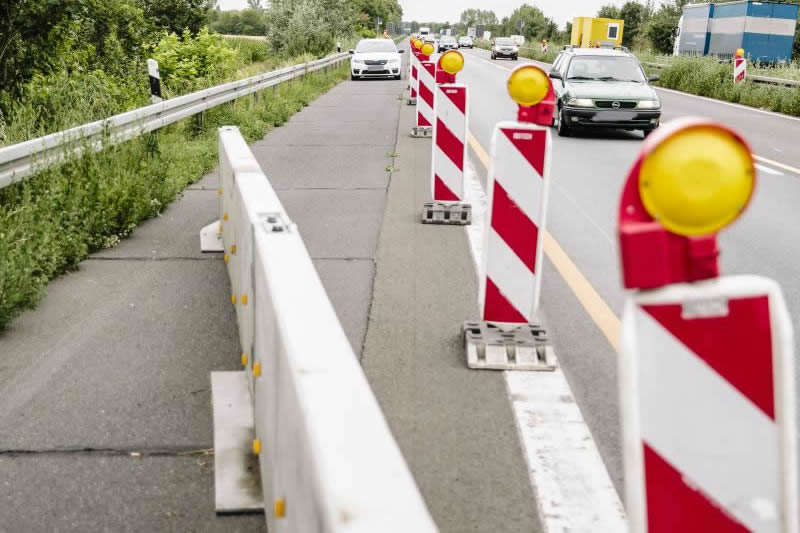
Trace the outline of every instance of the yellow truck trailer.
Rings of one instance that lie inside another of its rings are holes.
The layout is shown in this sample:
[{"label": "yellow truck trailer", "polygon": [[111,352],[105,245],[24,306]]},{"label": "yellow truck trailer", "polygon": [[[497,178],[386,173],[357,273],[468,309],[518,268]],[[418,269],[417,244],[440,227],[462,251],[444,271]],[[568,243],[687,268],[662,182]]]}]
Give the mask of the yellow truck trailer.
[{"label": "yellow truck trailer", "polygon": [[612,46],[620,46],[622,42],[624,20],[618,19],[587,17],[575,17],[573,21],[571,40],[571,45],[581,47]]}]

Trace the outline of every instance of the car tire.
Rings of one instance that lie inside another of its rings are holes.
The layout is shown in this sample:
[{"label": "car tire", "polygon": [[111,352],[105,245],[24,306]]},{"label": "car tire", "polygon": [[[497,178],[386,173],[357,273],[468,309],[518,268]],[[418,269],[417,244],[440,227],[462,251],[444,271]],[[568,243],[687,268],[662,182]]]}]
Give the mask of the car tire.
[{"label": "car tire", "polygon": [[356,76],[352,74],[351,75],[351,81],[357,81],[359,78]]},{"label": "car tire", "polygon": [[513,59],[515,61],[519,60],[518,59],[518,56],[513,56],[512,60]]},{"label": "car tire", "polygon": [[643,129],[643,138],[647,138],[654,130],[656,128],[651,128],[647,129]]},{"label": "car tire", "polygon": [[496,56],[493,54],[492,53],[491,58],[492,60],[496,60]]},{"label": "car tire", "polygon": [[571,135],[571,131],[567,123],[566,117],[565,117],[563,108],[559,108],[559,112],[558,127],[557,132],[560,137],[567,137]]},{"label": "car tire", "polygon": [[400,74],[393,76],[394,80],[399,80],[401,79],[401,75]]}]

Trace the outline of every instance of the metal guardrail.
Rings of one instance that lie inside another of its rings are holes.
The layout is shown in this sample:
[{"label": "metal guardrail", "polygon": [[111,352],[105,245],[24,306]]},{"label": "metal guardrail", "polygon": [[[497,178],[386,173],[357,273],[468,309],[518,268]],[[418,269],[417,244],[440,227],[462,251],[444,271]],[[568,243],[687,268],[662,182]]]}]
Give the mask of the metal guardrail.
[{"label": "metal guardrail", "polygon": [[[240,388],[252,408],[266,519],[269,531],[305,533],[328,532],[433,533],[437,530],[333,308],[300,235],[238,129],[226,126],[219,130],[219,172],[221,233],[239,329],[246,377]],[[215,426],[215,443],[221,429]],[[240,476],[237,485],[248,485]]]},{"label": "metal guardrail", "polygon": [[[790,87],[800,87],[800,81],[762,76],[747,74],[747,80],[757,83]],[[641,62],[642,65],[650,68],[661,69],[668,68],[670,65],[650,62]]]},{"label": "metal guardrail", "polygon": [[338,53],[321,59],[276,70],[241,80],[227,83],[140,108],[80,126],[6,147],[0,149],[0,189],[31,176],[37,172],[87,152],[99,151],[106,147],[160,128],[219,105],[292,79],[340,63],[348,57],[348,53]]}]

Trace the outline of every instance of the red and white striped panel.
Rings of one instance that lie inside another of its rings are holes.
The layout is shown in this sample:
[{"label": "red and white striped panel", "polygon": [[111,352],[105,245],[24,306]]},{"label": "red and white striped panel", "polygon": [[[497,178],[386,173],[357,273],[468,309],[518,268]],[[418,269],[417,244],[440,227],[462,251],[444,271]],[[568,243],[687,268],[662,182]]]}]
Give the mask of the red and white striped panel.
[{"label": "red and white striped panel", "polygon": [[411,86],[410,93],[410,98],[414,99],[417,97],[418,87],[418,81],[419,61],[413,53],[410,56],[410,82]]},{"label": "red and white striped panel", "polygon": [[492,142],[488,191],[488,227],[485,233],[483,259],[484,263],[481,293],[482,319],[486,321],[513,323],[528,323],[536,320],[541,282],[542,242],[541,236],[544,232],[549,184],[551,141],[549,128],[516,122],[501,122],[495,129]]},{"label": "red and white striped panel", "polygon": [[433,108],[434,104],[435,76],[435,63],[428,61],[418,62],[418,85],[416,107],[417,112],[416,127],[432,127],[434,119]]},{"label": "red and white striped panel", "polygon": [[746,59],[737,57],[735,58],[734,71],[734,83],[738,83],[744,81],[746,78]]},{"label": "red and white striped panel", "polygon": [[438,202],[461,202],[464,197],[464,171],[466,156],[466,139],[468,119],[467,108],[468,97],[466,86],[461,84],[442,84],[435,86],[434,112],[435,118],[433,133],[432,168],[432,199]]},{"label": "red and white striped panel", "polygon": [[619,373],[623,427],[627,509],[631,533],[730,533],[752,532],[797,533],[797,469],[792,325],[779,288],[774,281],[754,276],[733,276],[692,284],[677,284],[653,291],[635,293],[627,302],[622,327],[622,354]]}]

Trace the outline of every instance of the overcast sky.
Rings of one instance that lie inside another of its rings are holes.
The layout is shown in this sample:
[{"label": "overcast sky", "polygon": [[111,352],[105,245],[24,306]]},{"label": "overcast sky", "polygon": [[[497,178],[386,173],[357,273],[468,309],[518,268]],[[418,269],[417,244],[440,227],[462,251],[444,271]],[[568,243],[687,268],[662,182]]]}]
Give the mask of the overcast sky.
[{"label": "overcast sky", "polygon": [[[404,12],[403,20],[408,21],[415,20],[420,21],[457,22],[461,12],[467,8],[476,8],[485,9],[489,7],[485,1],[476,0],[472,2],[461,0],[399,0]],[[595,15],[600,6],[611,3],[619,6],[623,4],[625,0],[527,0],[528,3],[538,7],[549,17],[556,21],[559,26],[563,28],[566,22],[577,16],[591,16]],[[491,7],[500,19],[508,15],[526,0],[492,0]],[[246,7],[246,0],[220,0],[221,9],[241,9]]]}]

